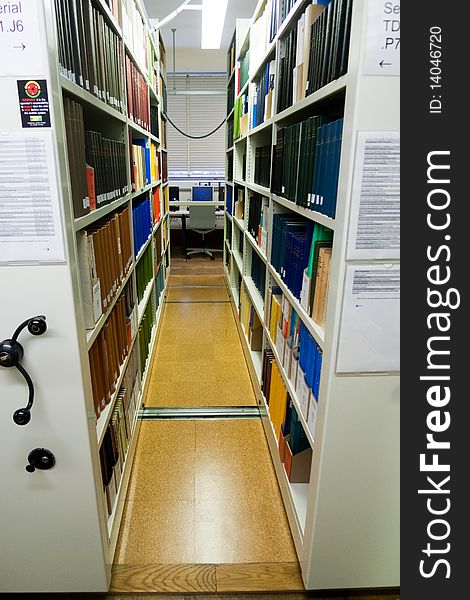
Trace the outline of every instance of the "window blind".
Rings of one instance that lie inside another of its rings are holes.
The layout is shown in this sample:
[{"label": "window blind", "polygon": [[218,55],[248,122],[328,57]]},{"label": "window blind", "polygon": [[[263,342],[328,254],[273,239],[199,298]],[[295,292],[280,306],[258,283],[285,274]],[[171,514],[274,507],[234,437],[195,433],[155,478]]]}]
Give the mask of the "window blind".
[{"label": "window blind", "polygon": [[[173,88],[173,77],[169,74],[167,83],[168,95],[168,115],[175,124],[182,130],[192,135],[203,135],[211,131],[224,120],[226,109],[226,76],[196,75],[175,75],[175,87],[177,91],[204,92],[219,92],[215,94],[199,94],[177,95],[172,94]],[[187,138],[178,132],[169,122],[167,132],[169,176],[174,179],[189,177],[224,177],[225,161],[225,124],[216,133],[206,138],[196,140]]]}]

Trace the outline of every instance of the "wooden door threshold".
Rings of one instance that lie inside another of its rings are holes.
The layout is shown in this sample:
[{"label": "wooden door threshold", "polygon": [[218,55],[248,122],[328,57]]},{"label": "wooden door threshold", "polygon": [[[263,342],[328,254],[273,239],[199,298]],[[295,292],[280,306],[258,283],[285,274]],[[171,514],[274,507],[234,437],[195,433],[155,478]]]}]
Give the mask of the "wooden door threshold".
[{"label": "wooden door threshold", "polygon": [[114,565],[110,593],[144,593],[154,592],[164,593],[227,593],[250,592],[274,592],[303,591],[304,587],[302,582],[299,565],[295,562],[283,563],[212,564],[145,565]]}]

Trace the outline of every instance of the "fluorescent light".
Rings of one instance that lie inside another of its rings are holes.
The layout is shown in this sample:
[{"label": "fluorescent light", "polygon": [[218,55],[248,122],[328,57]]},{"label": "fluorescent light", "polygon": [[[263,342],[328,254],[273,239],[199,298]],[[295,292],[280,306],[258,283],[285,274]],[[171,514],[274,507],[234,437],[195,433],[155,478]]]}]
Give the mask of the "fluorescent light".
[{"label": "fluorescent light", "polygon": [[221,40],[227,8],[228,0],[203,0],[202,8],[202,28],[201,49],[219,49],[221,44]]},{"label": "fluorescent light", "polygon": [[200,11],[202,10],[202,5],[192,5],[188,4],[190,5],[185,5],[183,8],[183,10],[187,10]]}]

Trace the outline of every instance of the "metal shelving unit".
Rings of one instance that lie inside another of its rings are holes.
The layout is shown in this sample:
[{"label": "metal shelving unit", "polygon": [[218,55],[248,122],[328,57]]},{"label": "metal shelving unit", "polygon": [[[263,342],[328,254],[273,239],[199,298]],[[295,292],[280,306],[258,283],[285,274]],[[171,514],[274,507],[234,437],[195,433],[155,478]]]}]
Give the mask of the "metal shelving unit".
[{"label": "metal shelving unit", "polygon": [[[235,190],[240,189],[244,199],[244,219],[227,214],[232,223],[231,245],[226,251],[225,274],[242,343],[265,426],[265,431],[301,566],[304,585],[309,589],[395,586],[399,584],[398,445],[399,440],[398,373],[337,374],[336,362],[341,325],[341,311],[346,268],[352,262],[345,260],[357,131],[386,131],[399,129],[399,98],[398,77],[367,77],[362,74],[367,23],[367,0],[354,0],[353,7],[348,72],[281,112],[276,112],[279,75],[280,41],[292,30],[310,2],[297,0],[271,42],[267,44],[262,60],[249,69],[248,86],[254,82],[267,61],[277,60],[272,117],[233,141],[233,181],[225,183],[233,186],[232,206],[236,202]],[[302,121],[331,105],[343,107],[344,122],[336,218],[331,218],[272,193],[270,189],[253,183],[255,148],[260,145],[275,145],[278,128]],[[320,327],[306,311],[271,264],[272,230],[267,231],[267,252],[263,252],[248,230],[248,214],[250,198],[254,192],[268,199],[268,221],[271,225],[273,215],[279,212],[296,214],[331,229],[334,238],[325,328]],[[239,305],[238,282],[239,274],[246,293],[241,295],[242,302],[249,301],[263,324],[263,348],[271,348],[283,380],[313,451],[313,456],[309,483],[290,483],[279,455],[278,444],[261,387],[259,356],[263,354],[249,349],[247,333],[240,321],[243,310]],[[310,397],[314,420],[310,424],[293,383],[289,378],[269,332],[269,289],[278,286],[323,352],[319,398]],[[266,266],[265,297],[261,298],[251,279],[251,257],[255,252]],[[247,50],[250,38],[246,22],[238,24],[234,35],[238,44],[236,57]],[[267,0],[260,0],[248,27],[252,27],[264,10]],[[243,235],[243,256],[237,249]],[[250,96],[248,111],[251,116],[252,100]]]},{"label": "metal shelving unit", "polygon": [[[50,139],[48,167],[56,172],[49,176],[49,184],[56,192],[60,209],[59,221],[64,242],[65,261],[54,263],[13,265],[3,268],[4,283],[18,291],[18,299],[4,308],[9,320],[1,325],[8,329],[30,314],[46,314],[49,329],[31,354],[33,376],[37,387],[37,398],[32,415],[33,426],[20,438],[12,432],[12,455],[16,456],[13,469],[6,472],[4,483],[13,492],[4,509],[12,523],[24,523],[25,530],[1,526],[3,539],[13,550],[2,566],[2,574],[13,573],[0,581],[0,592],[107,592],[120,521],[140,425],[137,416],[144,399],[161,320],[163,303],[169,272],[169,248],[163,244],[162,224],[166,218],[162,182],[156,181],[133,193],[129,192],[81,217],[74,218],[70,170],[68,162],[63,97],[69,97],[83,106],[90,127],[126,144],[126,158],[130,159],[129,132],[156,145],[157,154],[162,152],[161,140],[127,118],[126,70],[120,99],[105,102],[64,75],[59,65],[58,36],[55,11],[59,3],[35,0],[23,7],[22,18],[29,45],[36,44],[34,75],[47,81],[51,128],[22,129],[17,110],[7,117],[14,135]],[[131,262],[117,289],[92,330],[85,329],[77,239],[77,233],[125,208],[129,209],[130,242],[133,249],[132,209],[135,202],[151,194],[156,188],[160,189],[160,221],[153,226],[151,235]],[[151,307],[156,307],[153,324],[145,369],[137,352],[137,376],[140,383],[135,416],[130,428],[127,453],[119,477],[116,471],[116,489],[109,517],[104,493],[100,452],[130,360],[132,349],[138,350],[143,335],[140,326]],[[119,369],[113,393],[96,418],[88,352],[108,321],[112,311],[125,287],[131,285],[136,303],[130,319],[132,323],[128,352]],[[156,109],[161,131],[161,101],[148,78],[153,76],[136,59],[136,53],[124,35],[135,22],[122,26],[104,0],[94,0],[93,5],[122,42],[121,67],[126,53],[132,58],[148,84],[148,102]],[[53,470],[25,476],[26,447],[33,448],[40,441],[51,448],[57,461]],[[137,306],[136,269],[145,249],[156,248],[155,236],[162,236],[163,257],[153,257],[151,276],[141,302]],[[159,83],[161,38],[155,44],[141,0],[132,0],[142,18],[142,26],[147,44],[146,55],[155,65]],[[35,559],[20,579],[18,572],[17,556],[34,554]],[[24,507],[16,499],[26,497],[32,506],[24,522]],[[127,189],[131,189],[130,161],[126,159]],[[156,258],[165,276],[157,285]],[[0,74],[8,81],[10,67],[2,64]],[[5,380],[10,390],[16,392],[17,383]],[[2,429],[2,438],[8,439],[11,431]],[[34,25],[37,37],[26,31]],[[19,71],[14,79],[28,75]],[[128,12],[121,10],[124,20]],[[63,543],[55,544],[59,536]]]}]

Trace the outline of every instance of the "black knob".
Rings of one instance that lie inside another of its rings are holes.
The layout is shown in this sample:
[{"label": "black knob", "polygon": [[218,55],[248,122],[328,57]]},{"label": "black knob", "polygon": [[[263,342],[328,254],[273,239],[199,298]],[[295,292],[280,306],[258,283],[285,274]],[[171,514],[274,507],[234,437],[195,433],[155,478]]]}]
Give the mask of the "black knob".
[{"label": "black knob", "polygon": [[47,330],[46,317],[42,315],[40,315],[29,320],[27,327],[29,332],[33,335],[42,335]]},{"label": "black knob", "polygon": [[28,464],[25,469],[32,474],[36,470],[34,469],[46,470],[54,467],[55,463],[55,458],[53,454],[50,450],[43,448],[36,448],[29,453],[28,458]]},{"label": "black knob", "polygon": [[5,339],[0,344],[0,366],[6,367],[10,367],[15,366],[20,362],[22,358],[24,353],[22,345],[18,341],[10,339]]},{"label": "black knob", "polygon": [[19,409],[14,412],[13,417],[14,422],[18,425],[25,425],[30,421],[31,417],[31,413],[29,409],[25,408],[21,409]]}]

